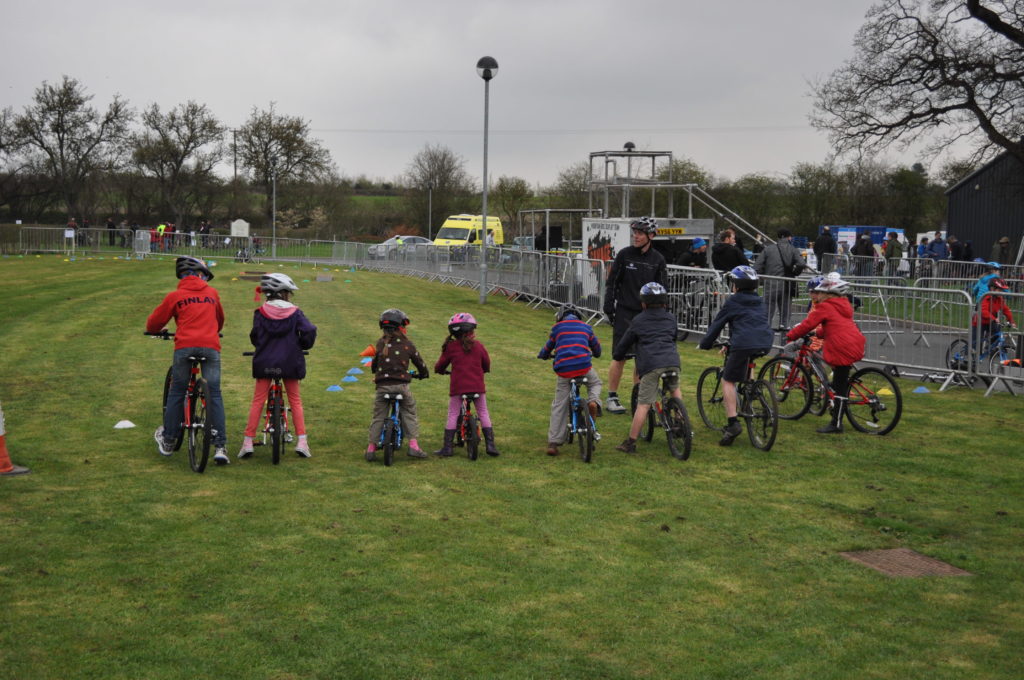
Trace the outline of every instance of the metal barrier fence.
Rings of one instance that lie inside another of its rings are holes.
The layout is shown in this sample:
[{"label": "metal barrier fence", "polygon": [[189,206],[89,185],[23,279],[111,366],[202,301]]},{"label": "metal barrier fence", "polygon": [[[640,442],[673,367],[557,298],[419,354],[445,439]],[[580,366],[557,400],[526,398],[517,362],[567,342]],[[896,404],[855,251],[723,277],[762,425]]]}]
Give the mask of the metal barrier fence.
[{"label": "metal barrier fence", "polygon": [[[952,362],[948,351],[953,340],[964,340],[973,357],[983,338],[971,322],[981,306],[973,301],[970,289],[977,279],[924,277],[913,280],[900,276],[892,277],[884,270],[865,277],[843,275],[851,284],[855,308],[854,319],[867,339],[865,362],[892,368],[903,375],[939,382],[943,388],[982,382],[1014,393],[1024,386],[1024,375],[1016,364],[996,365],[987,360]],[[605,292],[604,285],[610,262],[507,248],[412,246],[382,251],[371,244],[297,239],[277,239],[277,259],[396,273],[479,290],[481,257],[488,262],[488,291],[538,307],[571,303],[590,315],[590,321],[601,320]],[[148,231],[139,231],[126,249],[120,246],[120,231],[111,250],[106,229],[90,229],[81,242],[65,235],[65,229],[24,227],[18,241],[23,252],[136,253],[140,258],[152,253],[256,261],[270,257],[266,243],[257,237],[250,238],[180,234],[152,243]],[[720,271],[668,266],[670,306],[682,331],[702,335],[730,293]],[[796,280],[764,276],[761,290],[776,328],[793,326],[805,317],[809,306],[806,275]],[[1005,296],[1015,320],[1024,319],[1024,281],[1009,280],[1015,290]],[[912,263],[935,272],[961,273],[969,270],[958,265],[923,260]],[[857,260],[837,258],[831,263],[838,269],[857,265]],[[784,343],[780,332],[776,347]]]}]

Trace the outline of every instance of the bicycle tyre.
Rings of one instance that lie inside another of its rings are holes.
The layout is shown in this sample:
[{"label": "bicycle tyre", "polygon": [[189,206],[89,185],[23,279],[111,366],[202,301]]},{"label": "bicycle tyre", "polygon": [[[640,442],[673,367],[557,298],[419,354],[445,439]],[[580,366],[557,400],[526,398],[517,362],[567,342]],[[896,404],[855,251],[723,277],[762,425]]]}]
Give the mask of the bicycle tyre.
[{"label": "bicycle tyre", "polygon": [[473,461],[477,460],[479,451],[480,435],[478,427],[478,422],[475,416],[471,415],[467,415],[466,420],[466,445],[468,458]]},{"label": "bicycle tyre", "polygon": [[902,397],[899,387],[892,378],[877,368],[869,367],[856,371],[850,378],[849,388],[847,392],[846,415],[852,426],[860,432],[881,436],[891,432],[899,422],[902,412]]},{"label": "bicycle tyre", "polygon": [[705,368],[698,379],[697,388],[698,411],[704,423],[709,429],[723,431],[727,422],[727,417],[725,412],[720,379],[722,368],[717,366]]},{"label": "bicycle tyre", "polygon": [[191,469],[197,473],[204,472],[208,460],[212,439],[212,424],[208,416],[208,399],[209,389],[206,379],[199,378],[188,398],[189,417],[188,440],[188,456]]},{"label": "bicycle tyre", "polygon": [[820,417],[826,413],[828,409],[828,386],[823,383],[816,372],[810,371],[812,384],[811,399],[809,406],[808,412],[812,415]]},{"label": "bicycle tyre", "polygon": [[577,437],[581,459],[586,463],[591,462],[594,445],[594,430],[586,403],[580,400],[575,410],[577,427]]},{"label": "bicycle tyre", "polygon": [[[172,379],[173,367],[169,367],[166,374],[163,388],[162,403],[162,418],[161,422],[166,422],[166,418],[163,418],[163,414],[166,410],[168,395]],[[179,431],[172,448],[175,451],[179,450],[183,442],[184,436],[184,426],[179,427]]]},{"label": "bicycle tyre", "polygon": [[670,397],[664,403],[664,414],[666,425],[666,435],[670,452],[675,458],[686,461],[689,457],[692,449],[693,430],[686,409],[682,401],[675,397]]},{"label": "bicycle tyre", "polygon": [[989,358],[988,367],[988,371],[991,375],[997,377],[1007,375],[1007,366],[1002,362],[1012,360],[1016,358],[1016,349],[1015,344],[1010,336],[1005,336],[1005,340],[1003,345],[993,352]]},{"label": "bicycle tyre", "polygon": [[[638,440],[642,439],[648,442],[652,442],[656,419],[653,406],[649,409],[647,418],[641,426],[641,429],[638,435]],[[638,405],[639,383],[634,383],[631,394],[631,408],[630,413],[632,417],[635,413]]]},{"label": "bicycle tyre", "polygon": [[786,357],[775,357],[764,364],[758,374],[757,379],[765,381],[773,386],[778,400],[778,417],[787,420],[797,420],[806,414],[811,406],[813,390],[813,383],[807,368]]},{"label": "bicycle tyre", "polygon": [[279,464],[283,446],[282,395],[276,394],[272,391],[270,394],[268,408],[270,412],[271,443],[272,445],[272,463],[275,465]]},{"label": "bicycle tyre", "polygon": [[770,451],[776,439],[778,430],[778,401],[773,387],[768,383],[762,380],[757,380],[749,384],[744,399],[743,411],[749,438],[754,447],[763,451]]},{"label": "bicycle tyre", "polygon": [[394,460],[396,436],[395,422],[389,417],[385,422],[383,434],[383,458],[385,466],[391,466]]}]

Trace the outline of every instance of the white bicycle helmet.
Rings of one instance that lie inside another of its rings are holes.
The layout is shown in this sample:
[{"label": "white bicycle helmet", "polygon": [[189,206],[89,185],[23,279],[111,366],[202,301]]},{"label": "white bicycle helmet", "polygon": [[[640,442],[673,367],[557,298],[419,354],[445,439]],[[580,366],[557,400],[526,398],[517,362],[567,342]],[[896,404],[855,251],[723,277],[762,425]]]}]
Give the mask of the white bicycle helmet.
[{"label": "white bicycle helmet", "polygon": [[266,293],[279,293],[285,291],[295,291],[299,289],[288,275],[281,273],[272,273],[261,276],[260,289]]},{"label": "white bicycle helmet", "polygon": [[630,230],[635,230],[642,231],[652,238],[657,234],[658,224],[654,218],[645,216],[633,221],[630,225]]},{"label": "white bicycle helmet", "polygon": [[850,284],[842,279],[837,275],[834,278],[831,274],[815,288],[814,291],[827,293],[835,295],[844,295],[849,294]]}]

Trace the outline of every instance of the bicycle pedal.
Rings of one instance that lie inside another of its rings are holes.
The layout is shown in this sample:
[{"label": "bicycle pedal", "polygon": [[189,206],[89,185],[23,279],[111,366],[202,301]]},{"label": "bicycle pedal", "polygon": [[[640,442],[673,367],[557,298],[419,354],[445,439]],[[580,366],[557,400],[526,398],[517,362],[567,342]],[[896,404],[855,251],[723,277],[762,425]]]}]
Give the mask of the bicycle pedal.
[{"label": "bicycle pedal", "polygon": [[290,443],[294,442],[294,437],[290,432],[284,434],[283,438],[286,443]]},{"label": "bicycle pedal", "polygon": [[594,433],[594,438],[595,442],[596,442],[601,440],[601,436],[600,433],[595,430]]}]

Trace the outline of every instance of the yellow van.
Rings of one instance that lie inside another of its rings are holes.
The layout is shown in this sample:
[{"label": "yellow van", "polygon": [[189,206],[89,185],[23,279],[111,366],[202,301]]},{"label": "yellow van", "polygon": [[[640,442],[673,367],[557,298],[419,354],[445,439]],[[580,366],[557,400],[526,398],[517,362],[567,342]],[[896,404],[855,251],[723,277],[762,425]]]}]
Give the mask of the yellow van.
[{"label": "yellow van", "polygon": [[[435,246],[464,246],[468,244],[477,245],[484,241],[485,232],[482,234],[483,219],[482,215],[461,214],[450,216],[446,219],[441,228],[437,233],[433,242]],[[487,220],[487,228],[493,231],[494,245],[503,245],[503,228],[500,219],[496,216],[488,215]]]}]

